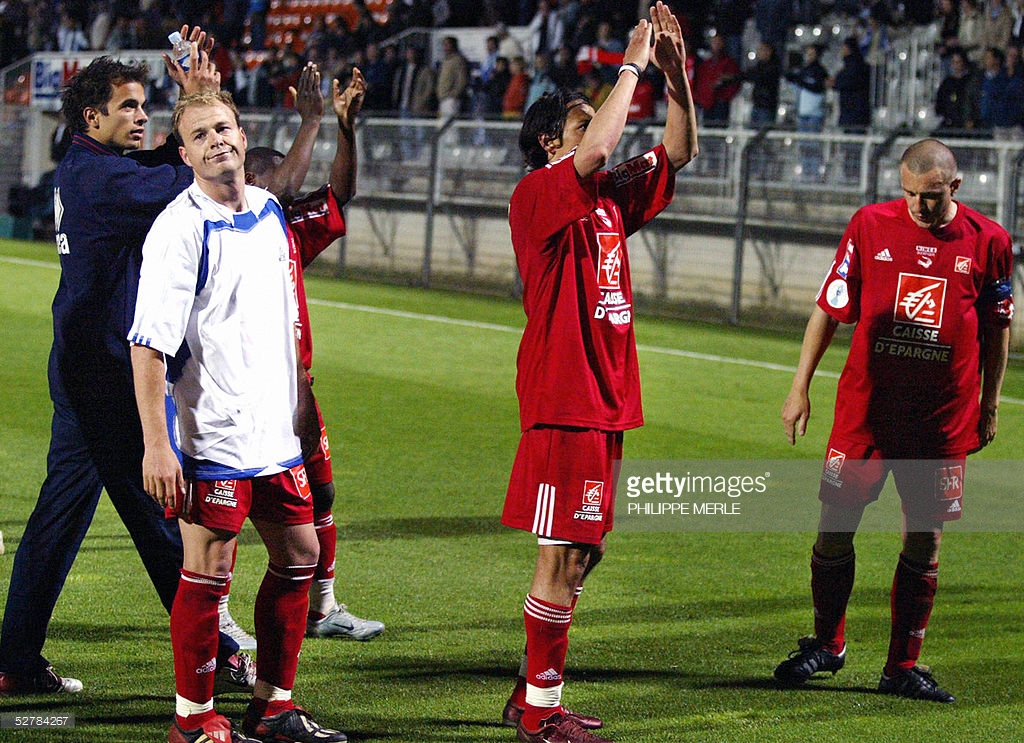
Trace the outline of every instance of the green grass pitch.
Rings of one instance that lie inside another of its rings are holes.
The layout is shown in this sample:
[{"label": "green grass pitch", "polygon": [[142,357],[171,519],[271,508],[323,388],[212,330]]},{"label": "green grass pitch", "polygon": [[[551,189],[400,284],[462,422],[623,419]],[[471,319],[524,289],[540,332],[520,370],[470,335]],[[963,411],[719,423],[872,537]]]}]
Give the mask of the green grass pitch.
[{"label": "green grass pitch", "polygon": [[[295,695],[318,719],[346,730],[352,740],[409,743],[515,740],[498,722],[523,645],[521,608],[536,551],[531,536],[501,528],[498,517],[519,432],[513,370],[523,312],[514,301],[310,278],[316,385],[332,439],[338,498],[338,595],[355,613],[385,621],[386,634],[369,644],[306,640]],[[939,595],[922,658],[959,700],[952,707],[873,694],[888,642],[888,592],[898,551],[895,496],[888,491],[876,508],[893,512],[893,531],[858,536],[858,575],[848,619],[849,652],[846,670],[801,690],[780,691],[770,682],[771,670],[811,627],[808,561],[812,535],[804,533],[612,533],[606,559],[587,584],[571,634],[565,701],[574,708],[604,716],[607,736],[617,741],[845,741],[1021,741],[1024,662],[1021,534],[949,533],[943,548]],[[86,691],[76,696],[0,700],[0,711],[73,713],[78,726],[69,732],[0,730],[0,741],[165,741],[174,695],[168,620],[110,503],[104,498],[54,615],[45,652],[59,672],[83,679]],[[640,459],[818,459],[824,450],[835,393],[834,377],[815,380],[811,430],[795,449],[786,444],[778,416],[792,373],[671,353],[674,349],[792,367],[799,354],[799,337],[643,318],[637,324],[648,425],[626,436],[626,457]],[[15,547],[44,475],[50,413],[45,370],[51,330],[49,306],[58,278],[52,246],[0,241],[0,525],[8,552],[0,558],[0,597],[5,596]],[[997,441],[980,456],[1013,460],[1024,445],[1024,370],[1008,373]],[[246,627],[266,556],[249,527],[243,532],[232,596],[232,613]],[[218,702],[220,711],[238,720],[247,700],[229,697]],[[829,351],[821,368],[838,371],[845,353],[840,346]],[[1021,498],[1021,479],[1006,483],[1006,499]],[[806,508],[816,509],[816,482],[807,482]]]}]

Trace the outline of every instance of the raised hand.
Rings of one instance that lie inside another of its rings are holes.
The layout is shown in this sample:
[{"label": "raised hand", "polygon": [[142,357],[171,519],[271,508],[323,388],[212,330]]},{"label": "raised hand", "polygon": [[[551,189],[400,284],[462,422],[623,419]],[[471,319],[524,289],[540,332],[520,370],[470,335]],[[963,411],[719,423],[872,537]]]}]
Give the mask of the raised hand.
[{"label": "raised hand", "polygon": [[642,19],[633,31],[624,55],[623,64],[636,64],[641,72],[646,70],[650,57],[650,51],[651,25],[646,19]]},{"label": "raised hand", "polygon": [[302,120],[318,120],[322,117],[324,110],[324,101],[320,90],[321,74],[317,65],[309,61],[302,70],[296,87],[289,86],[289,91],[295,103],[295,108]]},{"label": "raised hand", "polygon": [[672,78],[679,75],[685,75],[685,47],[681,27],[676,17],[664,3],[659,1],[651,9],[651,18],[654,34],[654,45],[652,57],[652,61],[667,77]]},{"label": "raised hand", "polygon": [[351,80],[343,90],[338,79],[333,80],[333,108],[338,117],[339,125],[349,132],[353,130],[355,119],[361,108],[366,90],[366,82],[364,76],[358,68],[353,68]]},{"label": "raised hand", "polygon": [[210,54],[214,46],[214,38],[208,35],[198,26],[190,27],[183,24],[180,34],[191,42],[189,69],[185,71],[180,64],[167,53],[162,54],[168,74],[181,88],[185,94],[204,90],[219,90],[221,82],[220,73],[211,59]]}]

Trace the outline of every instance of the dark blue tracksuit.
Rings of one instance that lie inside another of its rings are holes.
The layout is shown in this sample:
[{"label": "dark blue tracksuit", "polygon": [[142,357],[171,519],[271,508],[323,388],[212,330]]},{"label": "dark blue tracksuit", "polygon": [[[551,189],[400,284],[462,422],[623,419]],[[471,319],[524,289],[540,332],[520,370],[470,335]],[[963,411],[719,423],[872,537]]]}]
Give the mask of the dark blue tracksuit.
[{"label": "dark blue tracksuit", "polygon": [[[48,365],[49,388],[54,407],[46,477],[16,553],[0,637],[0,670],[18,674],[33,674],[48,665],[41,652],[55,604],[95,512],[101,491],[104,487],[131,536],[164,606],[171,610],[182,564],[182,542],[176,519],[165,519],[163,509],[143,490],[142,479],[143,438],[135,400],[127,335],[133,320],[143,241],[156,216],[194,180],[187,165],[146,167],[79,133],[54,173],[57,246],[63,271],[52,306],[54,338]],[[124,564],[125,574],[134,569]]]}]

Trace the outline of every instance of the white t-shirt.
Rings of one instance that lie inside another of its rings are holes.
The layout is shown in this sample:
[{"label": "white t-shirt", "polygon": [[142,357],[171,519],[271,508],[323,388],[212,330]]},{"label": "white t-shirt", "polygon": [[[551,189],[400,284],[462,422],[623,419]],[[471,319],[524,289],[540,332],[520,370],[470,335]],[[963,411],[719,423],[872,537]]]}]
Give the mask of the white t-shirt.
[{"label": "white t-shirt", "polygon": [[160,214],[146,238],[134,321],[128,340],[163,352],[168,358],[168,377],[177,411],[176,440],[185,458],[185,474],[202,479],[236,479],[274,474],[301,462],[300,444],[294,426],[297,398],[295,331],[298,313],[290,276],[288,242],[282,208],[269,192],[247,185],[245,195],[249,210],[238,214],[212,200],[194,183]]}]

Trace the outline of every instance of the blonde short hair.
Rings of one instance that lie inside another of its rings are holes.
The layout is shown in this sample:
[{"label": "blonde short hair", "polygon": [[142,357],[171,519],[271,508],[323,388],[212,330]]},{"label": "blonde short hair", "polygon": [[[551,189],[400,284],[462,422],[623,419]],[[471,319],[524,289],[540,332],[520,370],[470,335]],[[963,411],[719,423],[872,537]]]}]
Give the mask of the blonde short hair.
[{"label": "blonde short hair", "polygon": [[240,125],[240,116],[239,111],[230,93],[224,90],[204,90],[180,96],[175,106],[172,119],[172,130],[180,143],[184,143],[179,128],[181,119],[186,109],[190,107],[208,105],[223,104],[233,113],[236,125]]}]

